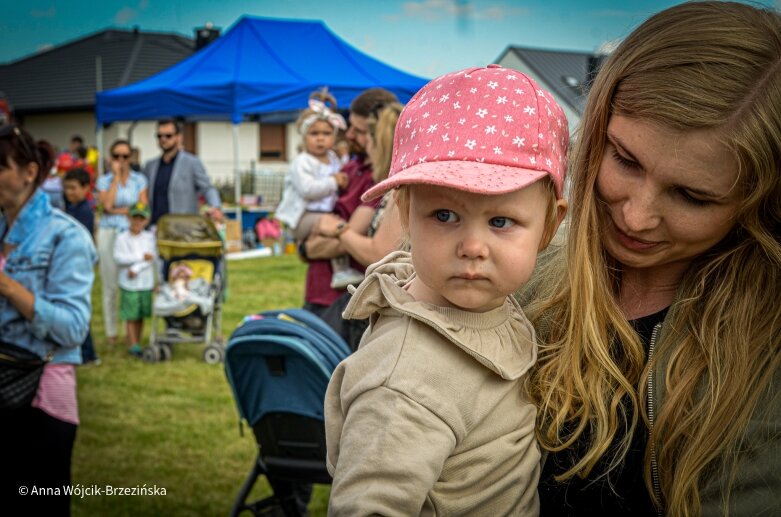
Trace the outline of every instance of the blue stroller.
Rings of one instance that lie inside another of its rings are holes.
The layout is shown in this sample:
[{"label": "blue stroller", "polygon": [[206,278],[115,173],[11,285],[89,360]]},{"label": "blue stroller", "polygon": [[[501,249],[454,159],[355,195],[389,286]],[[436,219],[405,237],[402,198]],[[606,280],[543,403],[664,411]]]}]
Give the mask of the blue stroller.
[{"label": "blue stroller", "polygon": [[[225,369],[240,415],[252,428],[260,451],[231,511],[231,517],[248,510],[255,515],[267,515],[280,510],[288,517],[299,516],[302,512],[296,492],[300,487],[315,483],[329,484],[331,480],[325,465],[326,450],[323,408],[325,392],[331,375],[338,363],[349,355],[350,351],[344,340],[314,314],[301,309],[289,309],[262,313],[246,317],[244,322],[232,335],[225,350]],[[246,500],[259,475],[266,475],[274,495],[249,504]]]}]

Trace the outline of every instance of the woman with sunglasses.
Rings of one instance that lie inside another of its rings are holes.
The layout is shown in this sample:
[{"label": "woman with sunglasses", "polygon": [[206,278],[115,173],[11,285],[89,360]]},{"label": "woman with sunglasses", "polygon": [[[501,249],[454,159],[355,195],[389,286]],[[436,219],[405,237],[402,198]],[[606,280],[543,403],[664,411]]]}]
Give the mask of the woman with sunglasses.
[{"label": "woman with sunglasses", "polygon": [[[0,442],[3,446],[0,464],[0,487],[5,497],[28,496],[19,501],[31,515],[69,515],[69,495],[34,497],[23,491],[38,488],[59,489],[70,484],[71,453],[79,421],[76,391],[75,364],[81,363],[80,347],[88,332],[91,309],[91,293],[96,255],[90,234],[75,220],[51,206],[47,195],[40,187],[50,170],[54,155],[50,146],[35,142],[29,134],[15,125],[0,126],[0,340],[4,357],[1,367]],[[9,354],[32,356],[23,363],[28,364],[36,357],[47,359],[37,384],[8,382],[14,371],[7,361]]]},{"label": "woman with sunglasses", "polygon": [[113,257],[114,243],[117,234],[129,228],[128,209],[138,202],[147,203],[147,180],[144,175],[130,169],[131,146],[128,141],[119,139],[113,142],[110,148],[111,167],[109,172],[98,179],[96,186],[98,193],[98,200],[103,209],[99,219],[97,240],[102,290],[104,325],[108,343],[112,345],[116,343],[118,327],[118,270]]}]

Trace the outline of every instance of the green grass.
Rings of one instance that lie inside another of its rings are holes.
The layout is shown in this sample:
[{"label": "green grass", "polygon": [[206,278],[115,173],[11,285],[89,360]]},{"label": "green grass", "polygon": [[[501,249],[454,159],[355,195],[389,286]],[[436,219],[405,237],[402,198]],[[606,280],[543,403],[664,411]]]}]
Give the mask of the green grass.
[{"label": "green grass", "polygon": [[[124,344],[107,346],[103,331],[99,277],[94,288],[92,331],[102,365],[77,368],[79,410],[81,419],[73,454],[72,484],[118,487],[156,486],[166,488],[166,496],[90,496],[71,499],[74,517],[101,515],[120,516],[227,516],[257,453],[252,431],[245,424],[243,437],[239,433],[239,418],[222,365],[206,365],[201,358],[204,345],[178,344],[170,362],[146,364],[128,355]],[[226,339],[246,314],[277,308],[298,307],[302,304],[305,267],[294,255],[228,262],[228,298],[224,306],[223,328]],[[329,487],[316,485],[310,506],[312,516],[325,516]],[[264,478],[254,488],[252,498],[270,493]]]}]

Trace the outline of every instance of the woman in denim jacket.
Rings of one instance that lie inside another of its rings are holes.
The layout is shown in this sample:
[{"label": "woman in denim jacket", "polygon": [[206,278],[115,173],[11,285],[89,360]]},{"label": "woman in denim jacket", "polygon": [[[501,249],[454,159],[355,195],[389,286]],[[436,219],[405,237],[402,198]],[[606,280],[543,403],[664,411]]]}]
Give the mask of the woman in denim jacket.
[{"label": "woman in denim jacket", "polygon": [[[52,165],[52,153],[46,151],[49,144],[36,144],[30,135],[16,126],[0,126],[0,340],[30,350],[43,358],[51,355],[51,361],[45,366],[36,395],[30,406],[4,412],[0,416],[0,441],[4,448],[0,479],[0,486],[6,495],[19,494],[22,486],[63,490],[70,482],[71,454],[78,424],[75,365],[81,363],[80,346],[88,331],[91,309],[90,295],[94,278],[95,250],[88,232],[73,219],[50,205],[48,197],[39,187]],[[40,497],[26,497],[23,502],[34,515],[69,515],[69,495]]]}]

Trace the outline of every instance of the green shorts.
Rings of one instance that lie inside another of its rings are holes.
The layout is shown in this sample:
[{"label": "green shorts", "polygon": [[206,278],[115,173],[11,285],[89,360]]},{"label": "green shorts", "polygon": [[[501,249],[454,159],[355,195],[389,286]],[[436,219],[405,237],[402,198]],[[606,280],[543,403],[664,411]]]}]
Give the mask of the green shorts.
[{"label": "green shorts", "polygon": [[121,319],[127,321],[137,321],[151,316],[152,310],[152,290],[138,291],[131,291],[120,288],[120,305],[119,314]]}]

